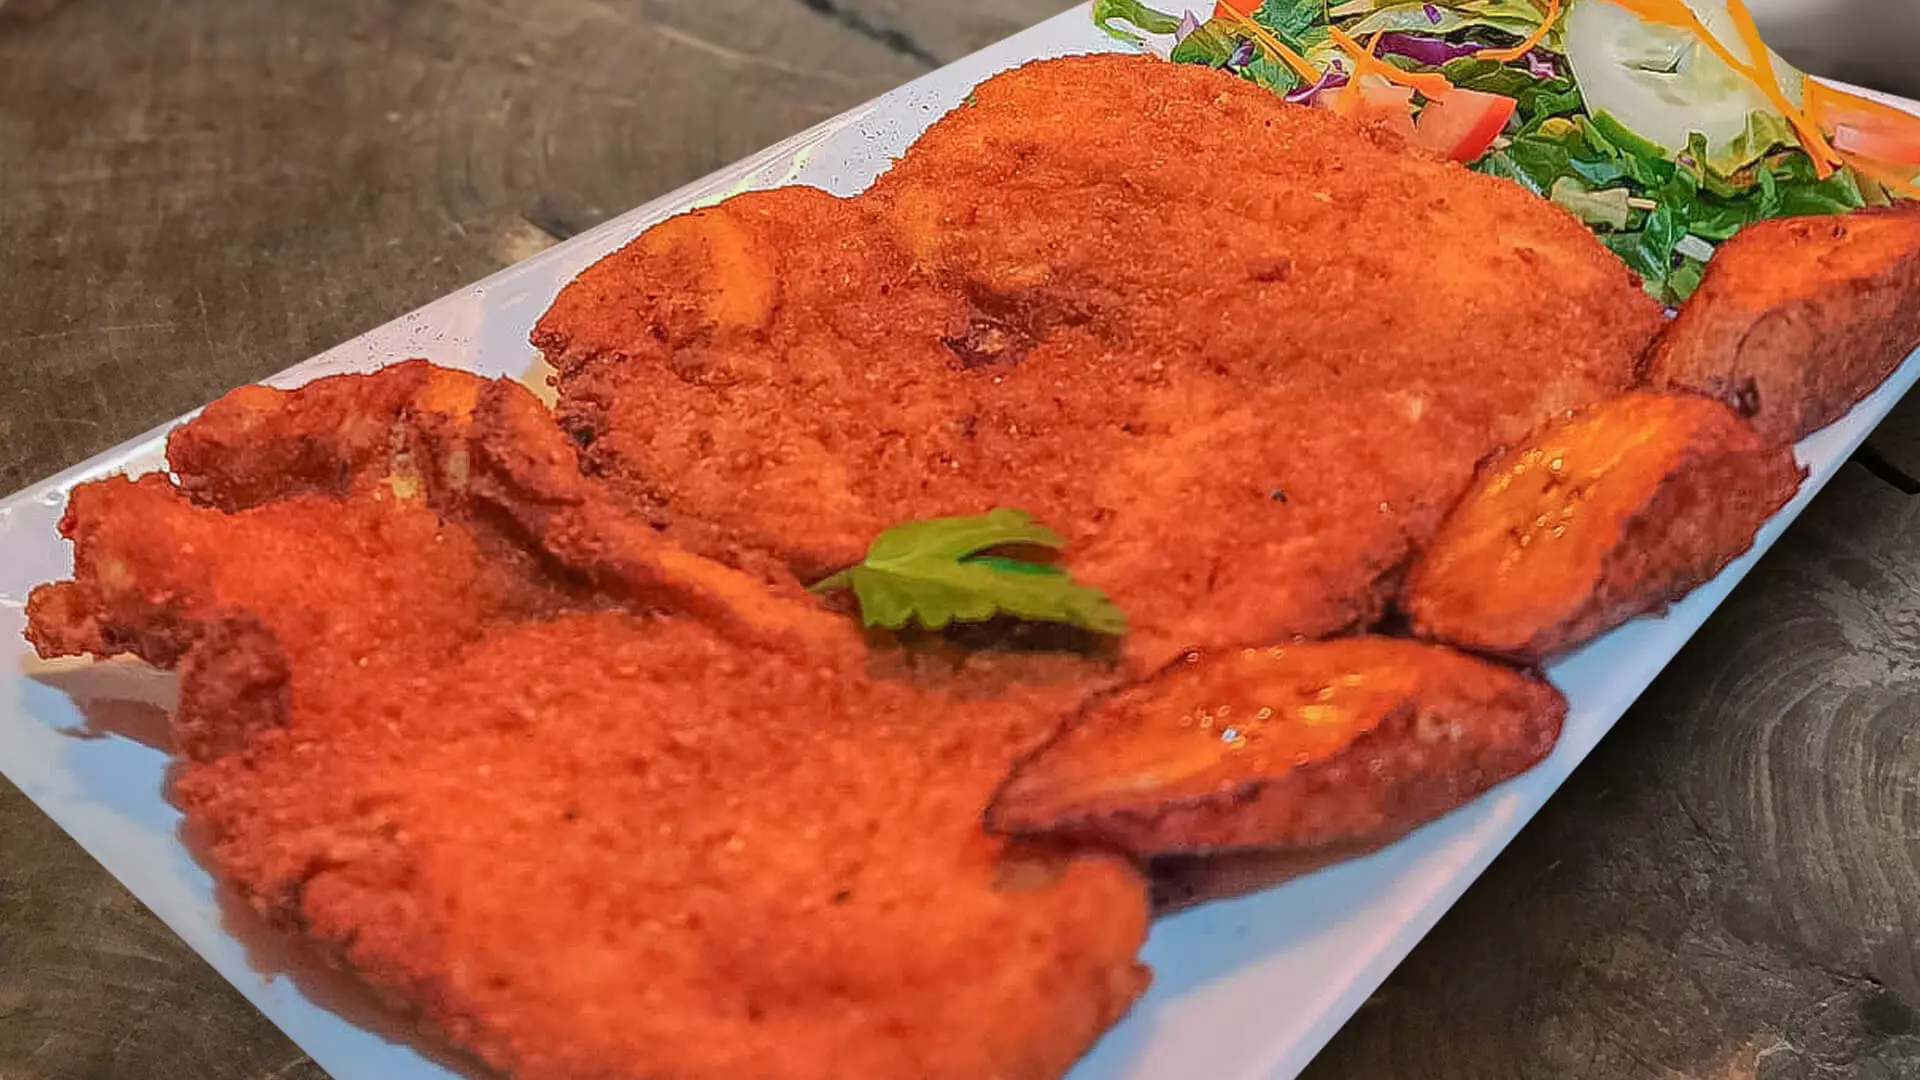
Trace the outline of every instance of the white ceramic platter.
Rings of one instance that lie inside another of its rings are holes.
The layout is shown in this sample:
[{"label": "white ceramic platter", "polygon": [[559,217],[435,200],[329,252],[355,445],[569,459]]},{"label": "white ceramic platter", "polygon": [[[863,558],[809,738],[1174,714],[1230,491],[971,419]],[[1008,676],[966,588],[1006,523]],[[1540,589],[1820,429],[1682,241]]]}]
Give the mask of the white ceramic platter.
[{"label": "white ceramic platter", "polygon": [[[1813,476],[1798,497],[1760,535],[1756,549],[1661,618],[1633,622],[1551,669],[1572,704],[1562,740],[1543,765],[1383,851],[1245,898],[1206,906],[1157,923],[1144,953],[1157,975],[1147,998],[1073,1071],[1072,1080],[1287,1080],[1300,1070],[1517,833],[1920,375],[1919,355],[1851,413],[1798,448]],[[70,573],[70,551],[55,529],[70,487],[119,470],[146,471],[161,465],[163,430],[150,433],[0,503],[0,770],[338,1080],[448,1080],[455,1075],[411,1047],[318,1006],[283,972],[272,971],[223,924],[213,882],[176,835],[181,816],[163,797],[165,755],[124,737],[84,737],[74,680],[35,662],[20,636],[30,587]],[[751,188],[803,182],[848,195],[864,187],[929,124],[985,77],[1029,59],[1115,49],[1081,7],[1007,40],[282,373],[271,381],[284,386],[415,356],[491,375],[525,375],[536,362],[527,334],[564,282],[663,217]],[[151,696],[164,701],[170,687],[154,681]]]}]

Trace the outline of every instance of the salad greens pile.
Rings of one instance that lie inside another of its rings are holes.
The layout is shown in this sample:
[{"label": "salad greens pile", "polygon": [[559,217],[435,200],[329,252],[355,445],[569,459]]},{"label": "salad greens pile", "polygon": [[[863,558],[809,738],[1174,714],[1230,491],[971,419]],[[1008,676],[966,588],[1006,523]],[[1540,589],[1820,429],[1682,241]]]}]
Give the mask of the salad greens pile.
[{"label": "salad greens pile", "polygon": [[[1520,184],[1574,212],[1641,276],[1654,297],[1675,306],[1693,292],[1716,245],[1748,223],[1777,216],[1834,213],[1891,202],[1897,191],[1827,145],[1807,118],[1819,88],[1762,46],[1758,58],[1746,46],[1759,40],[1740,0],[1260,0],[1221,0],[1209,18],[1159,11],[1138,0],[1096,0],[1093,19],[1109,33],[1171,59],[1224,69],[1295,101],[1347,112],[1370,99],[1383,99],[1412,143]],[[1445,78],[1447,123],[1431,122],[1433,75]]]}]

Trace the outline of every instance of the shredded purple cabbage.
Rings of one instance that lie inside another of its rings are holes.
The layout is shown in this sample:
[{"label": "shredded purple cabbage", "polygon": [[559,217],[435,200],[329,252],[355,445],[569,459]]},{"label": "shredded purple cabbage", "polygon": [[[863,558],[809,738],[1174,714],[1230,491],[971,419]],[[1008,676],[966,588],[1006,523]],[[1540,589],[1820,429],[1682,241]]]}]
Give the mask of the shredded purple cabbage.
[{"label": "shredded purple cabbage", "polygon": [[1483,46],[1467,43],[1455,43],[1441,39],[1424,37],[1398,32],[1389,32],[1380,35],[1377,52],[1381,54],[1396,54],[1408,57],[1423,65],[1438,67],[1454,59],[1476,53]]},{"label": "shredded purple cabbage", "polygon": [[1423,11],[1426,17],[1432,25],[1439,25],[1442,21],[1442,14],[1439,8],[1430,2],[1423,5]]},{"label": "shredded purple cabbage", "polygon": [[1227,71],[1238,72],[1252,62],[1256,54],[1256,43],[1250,39],[1243,39],[1238,42],[1233,52],[1226,60],[1224,66]]},{"label": "shredded purple cabbage", "polygon": [[1346,86],[1351,79],[1338,60],[1334,60],[1323,72],[1320,79],[1310,86],[1296,88],[1285,95],[1285,100],[1290,103],[1310,106],[1315,104],[1319,96],[1324,92]]},{"label": "shredded purple cabbage", "polygon": [[1182,14],[1174,33],[1174,40],[1177,45],[1182,42],[1201,25],[1193,11],[1189,10]]},{"label": "shredded purple cabbage", "polygon": [[[1456,42],[1401,32],[1388,32],[1380,35],[1377,51],[1381,54],[1399,54],[1428,67],[1440,67],[1453,60],[1473,55],[1490,46],[1472,42]],[[1529,74],[1540,79],[1558,78],[1561,73],[1552,53],[1538,49],[1528,51],[1524,58]]]}]

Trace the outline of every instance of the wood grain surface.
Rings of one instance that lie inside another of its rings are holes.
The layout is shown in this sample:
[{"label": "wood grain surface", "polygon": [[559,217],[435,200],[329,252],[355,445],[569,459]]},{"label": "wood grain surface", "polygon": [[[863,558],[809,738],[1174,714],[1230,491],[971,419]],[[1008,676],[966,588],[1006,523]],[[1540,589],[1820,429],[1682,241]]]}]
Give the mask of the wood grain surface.
[{"label": "wood grain surface", "polygon": [[[1920,1077],[1920,967],[1920,516],[1920,503],[1857,466],[1844,470],[1583,767],[1306,1075],[1315,1080],[1369,1077],[1498,1078],[1572,1077],[1716,1080]],[[1911,398],[1888,426],[1920,427]]]},{"label": "wood grain surface", "polygon": [[[299,4],[235,0],[0,0],[0,490],[11,490],[387,319],[1066,6],[1066,0],[352,0]],[[1314,1080],[1374,1078],[1764,1080],[1920,1078],[1920,524],[1914,500],[1881,477],[1920,472],[1920,407],[1905,408],[1876,437],[1885,465],[1846,470],[1578,775],[1309,1071]],[[11,788],[0,782],[0,1080],[322,1080],[320,1071]]]}]

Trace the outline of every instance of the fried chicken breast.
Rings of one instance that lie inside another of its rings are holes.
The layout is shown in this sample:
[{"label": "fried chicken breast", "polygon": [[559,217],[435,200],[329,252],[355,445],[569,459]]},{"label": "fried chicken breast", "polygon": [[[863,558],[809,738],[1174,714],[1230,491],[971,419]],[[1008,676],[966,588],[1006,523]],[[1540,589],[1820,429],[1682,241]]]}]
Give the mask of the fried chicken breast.
[{"label": "fried chicken breast", "polygon": [[[1406,557],[1429,537],[1483,455],[1557,415],[1624,390],[1661,316],[1630,275],[1573,217],[1509,184],[1432,160],[1215,71],[1105,55],[1038,62],[992,79],[932,129],[867,193],[848,201],[801,188],[753,194],[665,222],[579,276],[540,322],[533,339],[557,370],[562,420],[584,445],[587,465],[701,551],[731,561],[766,552],[809,579],[857,561],[876,533],[903,521],[1018,506],[1064,534],[1075,576],[1106,590],[1130,616],[1127,655],[1135,670],[1152,670],[1189,647],[1264,643],[1365,625],[1382,611]],[[1515,282],[1551,282],[1551,300]]]},{"label": "fried chicken breast", "polygon": [[[254,389],[216,405],[175,437],[180,484],[160,474],[77,487],[62,527],[75,544],[75,578],[32,595],[29,634],[42,655],[132,653],[181,671],[178,798],[220,872],[261,910],[309,935],[456,1044],[522,1080],[674,1080],[899,1076],[1036,1080],[1058,1076],[1144,989],[1145,884],[1131,864],[1108,855],[1014,848],[982,831],[979,814],[1010,762],[1046,740],[1086,687],[1085,663],[1070,657],[981,656],[924,662],[905,652],[871,653],[849,622],[693,556],[595,499],[557,428],[520,425],[540,408],[522,387],[408,364],[371,376],[326,380],[290,394]],[[754,598],[735,618],[706,617],[743,596]]]}]

